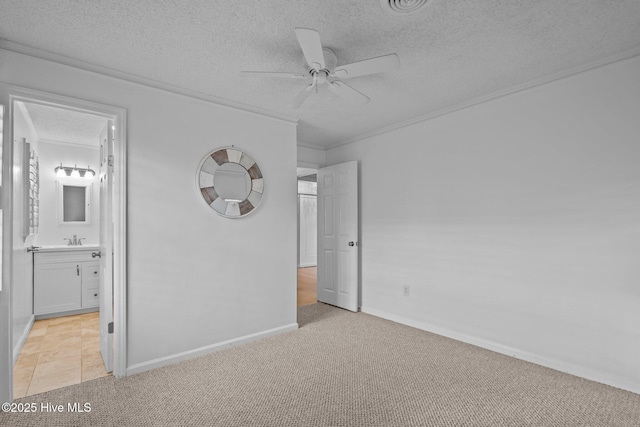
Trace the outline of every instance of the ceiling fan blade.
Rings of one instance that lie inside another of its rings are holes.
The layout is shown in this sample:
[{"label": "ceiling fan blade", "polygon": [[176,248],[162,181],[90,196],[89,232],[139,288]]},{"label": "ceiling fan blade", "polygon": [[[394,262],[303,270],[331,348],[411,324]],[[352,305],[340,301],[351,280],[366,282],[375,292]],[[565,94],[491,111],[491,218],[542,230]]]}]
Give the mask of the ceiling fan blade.
[{"label": "ceiling fan blade", "polygon": [[323,51],[319,33],[315,30],[303,28],[295,28],[296,35],[307,62],[310,67],[317,70],[321,70],[325,68],[325,64]]},{"label": "ceiling fan blade", "polygon": [[398,55],[394,53],[349,64],[336,67],[333,73],[336,77],[345,78],[355,77],[365,75],[385,72],[393,70],[399,67],[400,63]]},{"label": "ceiling fan blade", "polygon": [[315,83],[312,83],[301,90],[294,98],[291,103],[292,108],[296,109],[299,108],[312,92],[313,88],[315,87]]},{"label": "ceiling fan blade", "polygon": [[336,80],[337,81],[328,82],[329,89],[341,98],[353,104],[358,105],[363,105],[369,102],[370,98],[351,87],[342,81]]},{"label": "ceiling fan blade", "polygon": [[267,77],[290,78],[305,78],[310,76],[307,74],[288,72],[274,72],[252,71],[241,71],[240,74],[241,77]]}]

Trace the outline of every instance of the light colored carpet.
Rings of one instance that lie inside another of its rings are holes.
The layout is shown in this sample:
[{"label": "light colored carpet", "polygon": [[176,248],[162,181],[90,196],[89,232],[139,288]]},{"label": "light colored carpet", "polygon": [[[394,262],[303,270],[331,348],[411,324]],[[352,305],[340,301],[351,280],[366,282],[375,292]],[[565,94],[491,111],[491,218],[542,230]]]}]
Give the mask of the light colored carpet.
[{"label": "light colored carpet", "polygon": [[299,330],[254,342],[174,365],[121,379],[104,378],[21,399],[16,402],[47,402],[66,405],[70,402],[90,402],[92,409],[89,413],[38,413],[24,414],[0,413],[1,426],[349,426],[640,426],[640,395],[586,380],[362,313],[353,313],[321,304],[299,307]]}]

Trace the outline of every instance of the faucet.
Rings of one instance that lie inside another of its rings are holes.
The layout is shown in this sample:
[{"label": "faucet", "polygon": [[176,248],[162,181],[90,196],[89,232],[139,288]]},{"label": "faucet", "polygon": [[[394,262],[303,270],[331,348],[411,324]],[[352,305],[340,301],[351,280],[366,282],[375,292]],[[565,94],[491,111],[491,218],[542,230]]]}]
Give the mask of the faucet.
[{"label": "faucet", "polygon": [[82,241],[84,239],[86,240],[86,238],[81,238],[78,239],[76,234],[74,234],[73,237],[73,239],[69,238],[63,238],[64,240],[68,240],[68,246],[81,246],[82,244],[81,240]]}]

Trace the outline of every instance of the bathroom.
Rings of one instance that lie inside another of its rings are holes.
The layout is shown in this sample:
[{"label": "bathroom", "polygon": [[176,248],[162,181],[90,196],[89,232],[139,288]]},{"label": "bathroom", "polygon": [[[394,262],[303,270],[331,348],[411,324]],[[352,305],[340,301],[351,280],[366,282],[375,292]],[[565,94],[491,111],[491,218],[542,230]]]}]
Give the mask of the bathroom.
[{"label": "bathroom", "polygon": [[22,397],[108,375],[100,353],[100,278],[103,274],[101,263],[100,242],[101,165],[107,164],[107,151],[103,142],[110,139],[112,123],[105,116],[35,101],[31,102],[15,100],[13,104],[14,170],[13,261],[14,269],[12,301],[14,364],[14,397]]}]

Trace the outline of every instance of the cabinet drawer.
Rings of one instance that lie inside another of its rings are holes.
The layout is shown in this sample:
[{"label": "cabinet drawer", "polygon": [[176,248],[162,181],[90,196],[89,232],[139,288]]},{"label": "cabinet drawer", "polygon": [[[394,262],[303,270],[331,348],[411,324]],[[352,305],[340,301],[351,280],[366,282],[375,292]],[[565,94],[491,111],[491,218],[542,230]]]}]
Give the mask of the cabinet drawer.
[{"label": "cabinet drawer", "polygon": [[99,286],[99,271],[100,269],[99,262],[86,262],[81,264],[82,274],[82,280],[83,288],[90,288]]},{"label": "cabinet drawer", "polygon": [[82,293],[82,308],[96,307],[99,306],[100,299],[99,298],[99,287],[95,287],[87,288],[83,288]]}]

